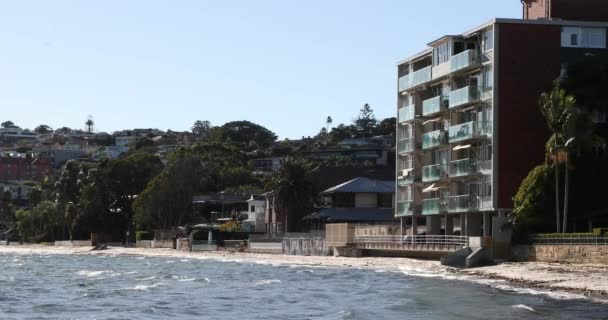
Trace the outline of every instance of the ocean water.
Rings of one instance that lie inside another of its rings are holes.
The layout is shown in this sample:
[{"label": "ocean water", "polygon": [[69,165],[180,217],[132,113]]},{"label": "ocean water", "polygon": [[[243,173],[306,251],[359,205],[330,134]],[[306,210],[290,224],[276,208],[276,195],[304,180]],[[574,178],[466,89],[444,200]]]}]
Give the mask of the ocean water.
[{"label": "ocean water", "polygon": [[253,263],[175,258],[99,255],[0,254],[0,319],[468,319],[608,319],[608,305],[570,296],[521,293],[472,282],[405,272],[387,272],[353,269],[281,266]]}]

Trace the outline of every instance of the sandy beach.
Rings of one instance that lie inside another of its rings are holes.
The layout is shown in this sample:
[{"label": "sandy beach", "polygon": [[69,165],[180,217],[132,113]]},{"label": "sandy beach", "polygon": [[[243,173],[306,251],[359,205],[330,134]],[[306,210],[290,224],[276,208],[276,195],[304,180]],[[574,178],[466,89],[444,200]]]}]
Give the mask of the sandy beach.
[{"label": "sandy beach", "polygon": [[608,302],[608,265],[579,265],[531,262],[515,263],[503,263],[492,266],[462,270],[441,266],[438,261],[431,261],[402,258],[388,258],[370,257],[358,258],[303,256],[239,253],[222,251],[214,252],[185,252],[166,249],[120,248],[114,247],[101,251],[90,251],[91,247],[80,247],[76,248],[35,245],[9,246],[0,247],[0,253],[31,254],[81,254],[104,255],[133,255],[153,257],[175,257],[197,259],[211,259],[221,261],[311,267],[350,268],[370,269],[379,272],[397,272],[412,276],[445,278],[446,279],[474,282],[503,290],[532,294],[545,294],[557,298],[590,298]]}]

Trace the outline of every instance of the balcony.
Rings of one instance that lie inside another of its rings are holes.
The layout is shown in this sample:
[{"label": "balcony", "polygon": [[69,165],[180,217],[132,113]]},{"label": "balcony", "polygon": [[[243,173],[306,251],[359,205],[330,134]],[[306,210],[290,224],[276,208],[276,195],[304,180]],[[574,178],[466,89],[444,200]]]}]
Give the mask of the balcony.
[{"label": "balcony", "polygon": [[480,173],[479,163],[476,159],[472,159],[466,158],[468,159],[464,159],[453,161],[451,161],[450,166],[450,177],[461,177],[470,175]]},{"label": "balcony", "polygon": [[432,80],[432,65],[427,67],[419,70],[399,78],[399,92],[407,90],[424,83],[428,82]]},{"label": "balcony", "polygon": [[414,213],[414,202],[410,200],[411,201],[399,201],[397,204],[397,208],[395,216],[396,217],[412,216]]},{"label": "balcony", "polygon": [[399,110],[398,114],[399,118],[399,122],[401,123],[409,121],[414,119],[415,115],[415,107],[414,105],[410,105],[400,109]]},{"label": "balcony", "polygon": [[461,195],[457,196],[453,196],[449,198],[449,212],[460,212],[479,211],[479,204],[476,196],[470,195]]},{"label": "balcony", "polygon": [[443,130],[437,130],[432,132],[426,133],[423,136],[423,142],[422,149],[428,149],[440,146],[447,143],[447,136],[445,131]]},{"label": "balcony", "polygon": [[423,101],[423,116],[427,116],[433,114],[443,111],[446,109],[444,103],[444,97],[440,95],[427,100]]},{"label": "balcony", "polygon": [[454,108],[465,105],[478,102],[480,101],[480,89],[476,86],[466,86],[468,87],[461,88],[450,92],[449,97],[450,104],[450,108]]},{"label": "balcony", "polygon": [[490,122],[482,121],[473,121],[449,127],[449,142],[454,143],[463,141],[475,138],[484,138],[491,135],[491,127]]},{"label": "balcony", "polygon": [[422,168],[423,172],[422,181],[425,182],[431,182],[440,180],[448,177],[448,165],[437,164],[436,165],[426,166]]},{"label": "balcony", "polygon": [[406,138],[404,139],[400,139],[397,143],[397,152],[400,154],[409,153],[414,151],[414,139],[412,138]]},{"label": "balcony", "polygon": [[398,177],[397,182],[399,186],[407,186],[413,184],[415,179],[413,174],[409,173],[411,174],[400,176]]},{"label": "balcony", "polygon": [[433,199],[424,199],[422,205],[422,214],[425,215],[435,215],[447,212],[448,206],[446,199],[435,198]]},{"label": "balcony", "polygon": [[477,50],[468,50],[451,57],[450,64],[451,72],[455,72],[466,69],[470,67],[475,66],[480,63],[479,55]]}]

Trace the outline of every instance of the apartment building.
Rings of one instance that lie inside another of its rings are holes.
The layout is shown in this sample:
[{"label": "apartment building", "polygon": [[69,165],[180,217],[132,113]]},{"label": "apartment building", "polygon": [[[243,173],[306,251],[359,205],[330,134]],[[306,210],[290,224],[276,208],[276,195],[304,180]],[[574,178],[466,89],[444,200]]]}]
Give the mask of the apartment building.
[{"label": "apartment building", "polygon": [[[568,65],[587,54],[606,54],[608,19],[607,2],[594,0],[578,1],[524,0],[524,19],[496,19],[464,33],[445,36],[431,42],[425,50],[398,63],[397,193],[396,217],[400,217],[409,234],[421,232],[423,223],[426,234],[458,234],[472,236],[491,236],[494,230],[502,225],[496,217],[504,217],[512,208],[512,200],[521,182],[532,168],[544,160],[544,147],[549,135],[538,106],[538,98],[542,92],[550,90],[553,80],[563,75]],[[580,21],[587,5],[593,5],[596,9],[588,21]],[[603,16],[598,16],[599,9],[603,7]],[[567,20],[570,16],[579,20]]]}]

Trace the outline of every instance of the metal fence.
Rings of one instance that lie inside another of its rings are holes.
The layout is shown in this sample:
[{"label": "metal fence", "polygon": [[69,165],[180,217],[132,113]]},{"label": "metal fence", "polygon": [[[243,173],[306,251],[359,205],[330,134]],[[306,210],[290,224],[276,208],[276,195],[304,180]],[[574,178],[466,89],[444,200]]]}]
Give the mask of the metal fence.
[{"label": "metal fence", "polygon": [[532,244],[539,245],[608,245],[608,237],[597,237],[579,236],[581,237],[573,236],[568,237],[552,237],[532,238]]},{"label": "metal fence", "polygon": [[463,247],[469,245],[469,237],[463,236],[433,235],[407,235],[403,236],[399,235],[388,235],[384,236],[355,236],[354,242],[357,244],[392,244],[415,245],[421,245],[456,246]]}]

